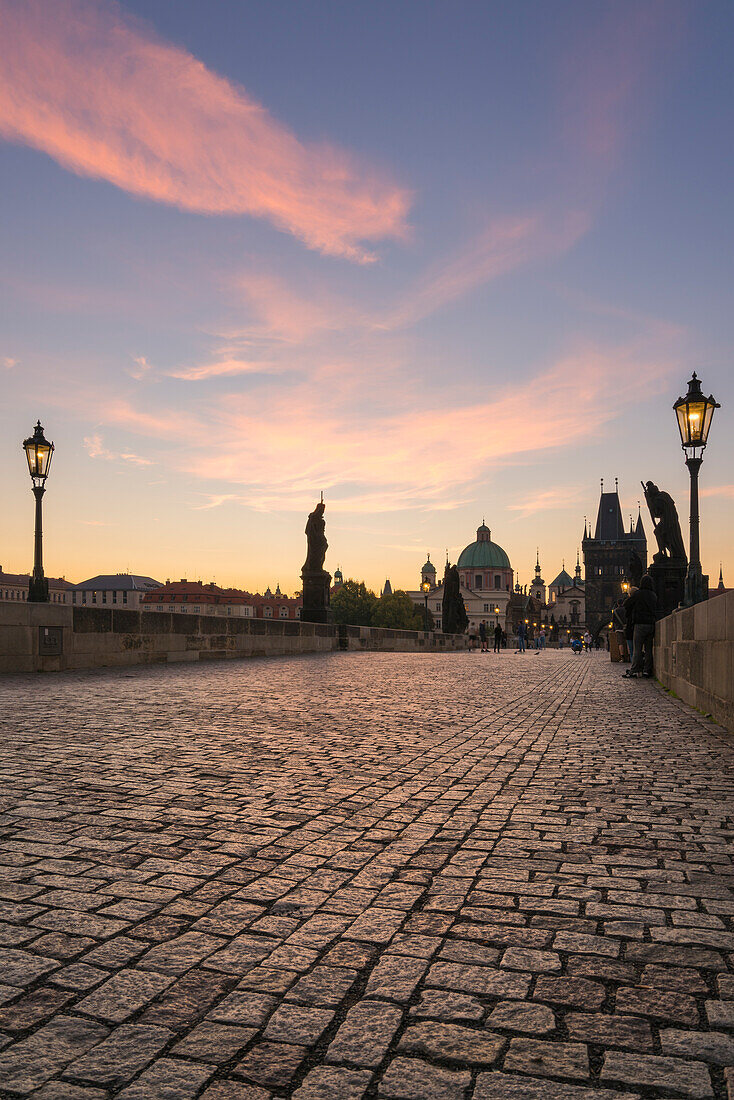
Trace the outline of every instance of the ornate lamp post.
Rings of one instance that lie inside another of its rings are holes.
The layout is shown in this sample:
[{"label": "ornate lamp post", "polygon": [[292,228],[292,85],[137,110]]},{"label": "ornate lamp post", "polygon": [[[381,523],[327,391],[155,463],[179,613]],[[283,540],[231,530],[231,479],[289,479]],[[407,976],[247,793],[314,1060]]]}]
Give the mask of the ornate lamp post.
[{"label": "ornate lamp post", "polygon": [[698,477],[714,411],[719,405],[711,394],[707,399],[703,394],[700,381],[695,372],[688,384],[688,393],[676,401],[673,407],[676,414],[683,449],[686,454],[685,460],[690,476],[690,546],[688,570],[685,585],[685,603],[688,607],[705,599],[704,583],[700,559],[699,526]]},{"label": "ornate lamp post", "polygon": [[420,588],[424,595],[425,605],[425,630],[428,631],[428,598],[431,587],[430,582],[425,579],[421,584]]},{"label": "ornate lamp post", "polygon": [[29,583],[28,602],[49,602],[48,582],[43,573],[42,554],[42,499],[54,449],[54,444],[47,441],[44,436],[44,430],[38,420],[33,435],[24,441],[23,446],[27,459],[36,503],[35,514],[35,545],[33,574]]}]

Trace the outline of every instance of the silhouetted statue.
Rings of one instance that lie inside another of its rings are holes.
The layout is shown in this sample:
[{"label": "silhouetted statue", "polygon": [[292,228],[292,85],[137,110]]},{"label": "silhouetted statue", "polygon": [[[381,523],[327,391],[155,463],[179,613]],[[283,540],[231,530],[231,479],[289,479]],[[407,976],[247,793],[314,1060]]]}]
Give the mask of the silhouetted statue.
[{"label": "silhouetted statue", "polygon": [[639,588],[641,579],[644,572],[642,560],[637,552],[634,549],[631,554],[628,566],[628,572],[630,583],[634,587]]},{"label": "silhouetted statue", "polygon": [[442,610],[442,633],[463,634],[468,626],[468,619],[463,599],[460,590],[460,579],[457,566],[450,566],[447,561],[444,576]]},{"label": "silhouetted statue", "polygon": [[328,544],[325,534],[325,504],[323,498],[309,515],[305,530],[307,538],[307,556],[301,574],[303,587],[301,618],[302,622],[325,623],[330,622],[330,592],[331,576],[323,567]]},{"label": "silhouetted statue", "polygon": [[658,552],[654,554],[653,561],[657,562],[671,560],[686,562],[687,558],[678,516],[674,501],[668,493],[659,489],[655,483],[650,481],[642,483],[646,500],[653,522],[655,535],[658,545]]},{"label": "silhouetted statue", "polygon": [[317,572],[323,569],[328,544],[325,534],[325,521],[324,517],[325,505],[322,499],[317,505],[313,512],[309,514],[305,531],[307,538],[307,556],[303,568],[303,572]]}]

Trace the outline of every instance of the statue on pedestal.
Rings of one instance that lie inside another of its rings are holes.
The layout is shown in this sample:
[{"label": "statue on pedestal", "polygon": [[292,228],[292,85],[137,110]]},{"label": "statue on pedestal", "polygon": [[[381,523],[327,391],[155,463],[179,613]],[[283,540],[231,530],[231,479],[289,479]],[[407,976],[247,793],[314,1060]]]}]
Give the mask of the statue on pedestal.
[{"label": "statue on pedestal", "polygon": [[463,599],[460,590],[460,577],[456,566],[450,566],[447,560],[444,576],[442,607],[442,633],[463,634],[468,626],[468,619]]},{"label": "statue on pedestal", "polygon": [[658,545],[658,552],[654,554],[653,561],[672,560],[688,562],[676,507],[672,497],[666,492],[659,489],[655,483],[649,481],[642,483],[646,501],[653,521],[655,535]]},{"label": "statue on pedestal", "polygon": [[685,581],[687,569],[687,557],[676,507],[672,497],[649,480],[643,486],[645,497],[653,522],[658,548],[648,569],[657,597],[659,615],[664,616],[669,614],[683,602],[685,593]]},{"label": "statue on pedestal", "polygon": [[309,515],[305,530],[307,538],[307,555],[301,574],[303,586],[301,621],[316,623],[325,623],[329,621],[329,613],[331,576],[323,567],[328,544],[325,534],[325,505],[322,492],[320,501]]}]

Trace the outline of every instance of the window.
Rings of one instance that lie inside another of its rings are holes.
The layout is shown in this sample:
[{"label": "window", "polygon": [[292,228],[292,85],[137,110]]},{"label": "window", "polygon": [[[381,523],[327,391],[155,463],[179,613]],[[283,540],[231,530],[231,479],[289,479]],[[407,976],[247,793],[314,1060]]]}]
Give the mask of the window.
[{"label": "window", "polygon": [[268,618],[272,618],[272,607],[268,606],[263,606],[263,617]]},{"label": "window", "polygon": [[279,615],[281,619],[286,619],[289,617],[288,606],[281,606],[279,610]]},{"label": "window", "polygon": [[108,603],[107,602],[107,593],[108,592],[104,591],[101,594],[102,598],[101,602],[104,604]]},{"label": "window", "polygon": [[127,604],[128,600],[127,595],[128,597],[127,590],[123,590],[122,593],[122,600],[123,604]]},{"label": "window", "polygon": [[200,606],[194,606],[193,608],[193,612],[196,613],[200,613]]},{"label": "window", "polygon": [[499,575],[495,575],[494,582],[495,589],[496,588],[501,588],[501,576]]},{"label": "window", "polygon": [[435,607],[435,608],[437,611],[441,611],[442,607],[442,605],[440,602],[436,602]]},{"label": "window", "polygon": [[87,601],[87,594],[86,590],[81,592],[81,603],[86,605]]},{"label": "window", "polygon": [[489,604],[485,603],[483,606],[484,611],[485,613],[489,611]]},{"label": "window", "polygon": [[482,576],[480,575],[475,575],[475,589],[481,589],[482,587]]},{"label": "window", "polygon": [[112,603],[115,604],[117,603],[117,591],[113,589],[112,596]]},{"label": "window", "polygon": [[96,590],[93,590],[91,594],[92,597],[91,602],[96,604],[97,600],[97,594]]}]

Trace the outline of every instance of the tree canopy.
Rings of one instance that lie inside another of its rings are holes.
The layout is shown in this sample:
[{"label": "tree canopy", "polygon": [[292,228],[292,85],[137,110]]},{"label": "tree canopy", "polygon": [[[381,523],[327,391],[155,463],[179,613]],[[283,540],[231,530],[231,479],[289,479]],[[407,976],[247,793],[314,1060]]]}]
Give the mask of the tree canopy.
[{"label": "tree canopy", "polygon": [[[418,630],[424,630],[425,614],[424,608],[417,607],[405,591],[401,590],[397,590],[382,596],[379,600],[374,614],[373,625],[395,629]],[[428,617],[428,628],[433,629],[433,619],[429,610]]]},{"label": "tree canopy", "polygon": [[379,600],[374,592],[366,588],[365,582],[359,582],[348,578],[331,599],[330,605],[335,623],[356,626],[373,626],[373,617]]}]

